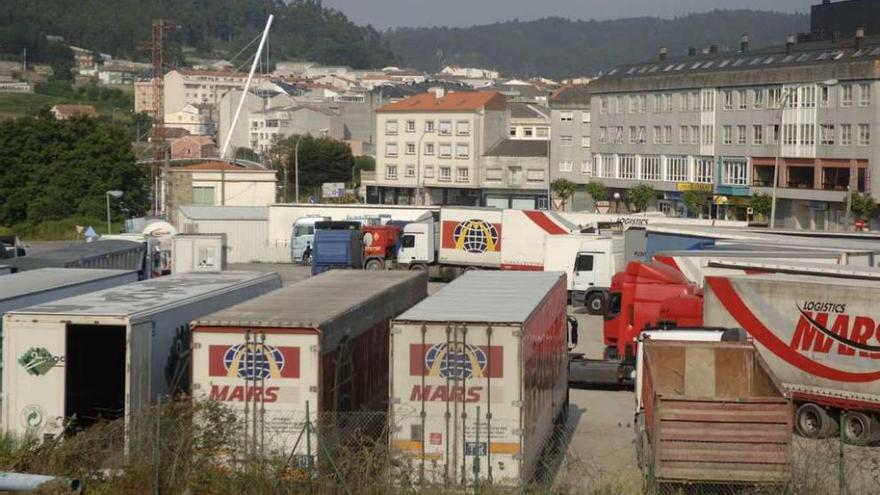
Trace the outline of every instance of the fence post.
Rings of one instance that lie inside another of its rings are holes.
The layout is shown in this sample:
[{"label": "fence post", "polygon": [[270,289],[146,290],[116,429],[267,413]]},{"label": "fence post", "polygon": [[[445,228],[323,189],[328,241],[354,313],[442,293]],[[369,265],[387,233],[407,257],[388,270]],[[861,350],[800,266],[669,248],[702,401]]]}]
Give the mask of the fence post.
[{"label": "fence post", "polygon": [[310,482],[312,478],[313,460],[311,450],[311,430],[310,407],[310,403],[307,399],[306,404],[306,422],[305,426],[306,430],[307,467],[309,479]]},{"label": "fence post", "polygon": [[842,420],[839,429],[840,430],[839,439],[839,463],[838,484],[839,482],[838,491],[839,495],[846,495],[847,491],[845,470],[844,427],[843,421]]},{"label": "fence post", "polygon": [[161,431],[161,415],[162,397],[161,395],[157,398],[156,413],[155,435],[154,444],[154,495],[160,495],[160,463],[161,455],[160,451],[161,441],[160,437]]},{"label": "fence post", "polygon": [[[473,468],[474,476],[474,486],[475,494],[479,492],[480,457],[480,414],[481,410],[480,406],[477,405],[476,412],[475,451]],[[487,453],[489,446],[487,441]]]}]

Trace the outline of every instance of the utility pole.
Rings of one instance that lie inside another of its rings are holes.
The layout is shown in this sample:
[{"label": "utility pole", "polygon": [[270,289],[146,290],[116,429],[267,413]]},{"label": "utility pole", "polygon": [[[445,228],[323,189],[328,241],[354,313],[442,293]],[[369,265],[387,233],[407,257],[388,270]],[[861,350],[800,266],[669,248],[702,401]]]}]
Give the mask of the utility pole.
[{"label": "utility pole", "polygon": [[152,42],[151,47],[154,76],[152,81],[153,99],[153,161],[151,169],[151,182],[154,188],[153,195],[154,200],[153,213],[158,215],[160,210],[160,166],[165,160],[164,93],[164,35],[165,25],[163,19],[155,19],[152,23]]}]

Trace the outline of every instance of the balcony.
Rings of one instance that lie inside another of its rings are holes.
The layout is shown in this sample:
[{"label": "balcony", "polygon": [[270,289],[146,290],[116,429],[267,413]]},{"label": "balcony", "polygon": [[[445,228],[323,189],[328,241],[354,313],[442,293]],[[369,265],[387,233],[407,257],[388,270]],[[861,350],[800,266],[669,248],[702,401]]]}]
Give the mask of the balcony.
[{"label": "balcony", "polygon": [[786,187],[794,189],[810,189],[814,188],[815,180],[815,167],[789,166],[787,172],[787,178]]}]

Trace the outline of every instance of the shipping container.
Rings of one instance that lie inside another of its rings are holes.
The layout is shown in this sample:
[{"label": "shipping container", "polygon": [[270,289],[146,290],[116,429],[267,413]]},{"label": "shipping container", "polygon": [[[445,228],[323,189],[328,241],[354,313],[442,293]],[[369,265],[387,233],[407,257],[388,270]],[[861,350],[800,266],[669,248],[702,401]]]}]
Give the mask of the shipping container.
[{"label": "shipping container", "polygon": [[703,317],[706,326],[741,327],[751,336],[770,369],[791,393],[797,406],[794,422],[799,433],[807,437],[820,438],[836,435],[840,428],[842,437],[849,443],[865,445],[880,439],[880,336],[876,332],[880,319],[880,281],[837,277],[782,274],[771,275],[709,276],[705,279]]},{"label": "shipping container", "polygon": [[568,405],[568,342],[565,275],[557,272],[513,272],[473,271],[465,274],[394,321],[391,339],[391,397],[392,447],[411,458],[416,481],[468,484],[482,480],[517,486],[532,480],[536,475],[542,450],[553,433],[555,421],[564,419]]},{"label": "shipping container", "polygon": [[43,268],[84,268],[130,270],[138,271],[141,279],[150,278],[152,274],[149,254],[145,243],[125,240],[100,240],[95,242],[76,243],[38,254],[4,260],[4,264],[11,266],[18,272]]},{"label": "shipping container", "polygon": [[488,208],[445,208],[441,210],[440,229],[440,250],[438,256],[438,263],[445,265],[457,265],[468,267],[501,268],[502,215],[504,210]]},{"label": "shipping container", "polygon": [[648,483],[697,483],[746,485],[757,484],[783,484],[789,479],[791,468],[791,400],[750,342],[667,341],[646,339],[639,346],[638,402],[641,406],[636,418],[638,462]]},{"label": "shipping container", "polygon": [[234,264],[258,262],[273,263],[290,263],[290,239],[269,240],[268,229],[269,208],[258,206],[220,206],[187,205],[178,207],[176,222],[181,234],[225,234],[227,245],[227,263]]},{"label": "shipping container", "polygon": [[181,273],[194,271],[201,272],[211,272],[222,271],[226,269],[226,234],[177,234],[172,241],[173,245],[172,250],[173,261],[172,268],[172,273]]},{"label": "shipping container", "polygon": [[[400,272],[330,271],[269,294],[200,318],[193,323],[193,355],[192,378],[194,395],[213,399],[230,405],[239,413],[252,416],[244,418],[246,427],[257,422],[265,451],[293,455],[300,461],[309,453],[305,440],[292,452],[297,437],[305,422],[307,403],[312,419],[318,418],[319,434],[336,434],[323,428],[321,419],[332,420],[326,413],[382,412],[381,420],[387,411],[390,321],[423,299],[427,293],[427,277],[424,273]],[[366,418],[348,418],[352,427],[367,427]],[[313,441],[311,455],[316,455],[319,443]],[[370,434],[385,429],[376,427]],[[261,410],[259,418],[252,414]]]},{"label": "shipping container", "polygon": [[252,272],[223,272],[219,273],[187,273],[138,282],[7,312],[3,318],[3,362],[19,364],[8,366],[3,375],[2,423],[8,433],[51,438],[63,433],[65,428],[85,428],[99,419],[125,418],[128,424],[130,415],[162,395],[187,390],[189,323],[198,317],[279,288],[282,284],[278,275]]}]

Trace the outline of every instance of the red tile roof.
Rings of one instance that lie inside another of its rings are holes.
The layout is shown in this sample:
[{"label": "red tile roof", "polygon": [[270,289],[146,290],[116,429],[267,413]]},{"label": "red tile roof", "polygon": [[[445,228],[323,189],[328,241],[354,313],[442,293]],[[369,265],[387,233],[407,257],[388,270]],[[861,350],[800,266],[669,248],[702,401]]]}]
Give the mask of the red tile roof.
[{"label": "red tile roof", "polygon": [[173,167],[172,171],[197,171],[201,170],[212,171],[270,171],[270,170],[242,163],[233,163],[222,161],[206,161],[183,166]]},{"label": "red tile roof", "polygon": [[59,104],[52,107],[52,110],[65,117],[69,117],[75,115],[79,115],[96,116],[98,113],[95,107],[91,105],[67,104]]},{"label": "red tile roof", "polygon": [[441,98],[436,98],[434,93],[430,92],[418,94],[400,101],[381,107],[375,111],[379,112],[413,112],[474,111],[484,108],[492,110],[503,110],[506,106],[506,98],[500,93],[493,91],[477,91],[473,92],[448,92]]}]

